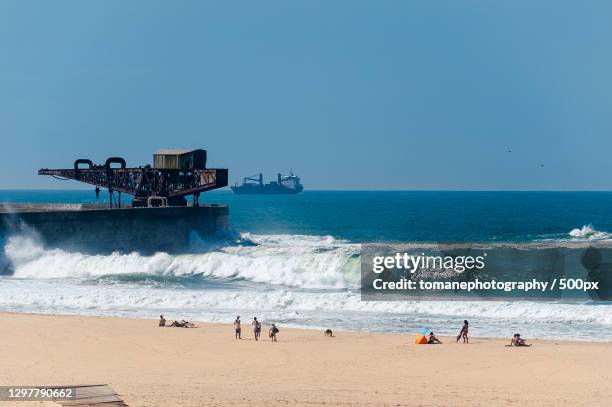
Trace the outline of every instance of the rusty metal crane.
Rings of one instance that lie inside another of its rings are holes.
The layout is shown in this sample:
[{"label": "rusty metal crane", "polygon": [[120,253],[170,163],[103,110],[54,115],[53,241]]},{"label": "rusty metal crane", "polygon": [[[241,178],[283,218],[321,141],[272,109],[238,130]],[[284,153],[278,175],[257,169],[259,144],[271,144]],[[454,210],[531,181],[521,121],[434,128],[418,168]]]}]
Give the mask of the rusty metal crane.
[{"label": "rusty metal crane", "polygon": [[[110,196],[110,207],[121,206],[121,193],[125,193],[133,196],[132,207],[159,206],[187,206],[186,196],[193,195],[194,206],[199,205],[199,195],[203,192],[228,186],[228,169],[212,169],[206,168],[206,150],[196,150],[160,150],[154,154],[154,165],[134,168],[127,167],[125,159],[118,157],[109,157],[103,165],[95,165],[90,159],[76,159],[73,168],[65,169],[40,169],[37,174],[51,176],[64,179],[71,179],[90,184],[96,186],[96,198],[101,188],[108,189]],[[114,192],[118,192],[118,200],[115,199]]]}]

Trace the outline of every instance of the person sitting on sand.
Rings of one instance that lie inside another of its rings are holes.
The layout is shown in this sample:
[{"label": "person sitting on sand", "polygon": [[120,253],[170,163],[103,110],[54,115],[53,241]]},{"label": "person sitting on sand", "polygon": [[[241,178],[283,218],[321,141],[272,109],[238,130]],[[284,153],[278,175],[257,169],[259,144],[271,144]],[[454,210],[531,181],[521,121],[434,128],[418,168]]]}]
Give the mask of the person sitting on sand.
[{"label": "person sitting on sand", "polygon": [[159,325],[160,327],[164,327],[166,323],[166,319],[162,316],[164,315],[160,315]]},{"label": "person sitting on sand", "polygon": [[235,339],[241,339],[241,327],[240,316],[237,316],[235,321],[234,322],[235,335]]},{"label": "person sitting on sand", "polygon": [[433,331],[431,331],[429,335],[428,342],[428,344],[442,344],[442,342],[435,336]]},{"label": "person sitting on sand", "polygon": [[463,343],[469,343],[468,334],[468,328],[469,324],[467,320],[464,320],[464,323],[460,332],[456,339],[457,343],[463,336]]},{"label": "person sitting on sand", "polygon": [[531,344],[527,344],[525,340],[519,336],[521,335],[517,333],[518,334],[514,334],[513,338],[511,341],[511,346],[531,346]]},{"label": "person sitting on sand", "polygon": [[259,321],[258,321],[256,317],[254,317],[254,319],[252,323],[254,332],[255,339],[257,342],[260,336],[261,329],[261,325]]},{"label": "person sitting on sand", "polygon": [[269,331],[269,337],[270,337],[272,342],[276,342],[277,340],[277,334],[279,333],[279,329],[276,327],[274,323],[273,323]]}]

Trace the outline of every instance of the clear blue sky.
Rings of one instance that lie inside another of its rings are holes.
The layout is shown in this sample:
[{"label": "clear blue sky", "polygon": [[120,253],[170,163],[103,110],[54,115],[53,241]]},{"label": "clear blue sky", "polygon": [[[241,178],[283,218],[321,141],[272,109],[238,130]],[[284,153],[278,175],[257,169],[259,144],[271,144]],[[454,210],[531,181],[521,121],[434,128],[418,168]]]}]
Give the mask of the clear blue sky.
[{"label": "clear blue sky", "polygon": [[231,180],[262,171],[271,179],[277,170],[295,169],[309,189],[429,189],[612,190],[612,1],[517,1],[234,1],[230,2],[186,1],[1,1],[0,10],[0,188],[62,188],[78,186],[35,175],[39,167],[70,167],[75,158],[85,157],[101,163],[109,155],[123,155],[132,166],[150,163],[152,152],[159,148],[200,147],[208,150],[210,166],[229,167]]}]

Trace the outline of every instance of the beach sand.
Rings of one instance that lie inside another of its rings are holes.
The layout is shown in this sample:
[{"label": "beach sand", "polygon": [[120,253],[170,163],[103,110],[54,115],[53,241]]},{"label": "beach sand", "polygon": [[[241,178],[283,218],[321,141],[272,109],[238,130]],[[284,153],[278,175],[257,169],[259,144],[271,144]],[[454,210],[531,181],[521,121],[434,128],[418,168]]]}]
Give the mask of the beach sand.
[{"label": "beach sand", "polygon": [[[532,348],[509,348],[504,346],[509,340],[473,338],[469,345],[455,344],[454,339],[444,338],[444,345],[414,345],[414,335],[337,332],[334,338],[325,337],[321,331],[280,328],[279,342],[253,341],[248,318],[244,318],[243,341],[234,340],[232,324],[199,324],[200,328],[158,328],[156,320],[71,316],[56,316],[0,313],[0,337],[2,353],[1,385],[44,385],[109,383],[130,406],[314,406],[331,405],[354,406],[502,406],[506,405],[591,406],[609,405],[612,395],[612,343],[596,343],[549,341],[535,341]],[[51,403],[18,403],[24,407],[31,405],[55,405]],[[478,331],[475,323],[471,331]]]}]

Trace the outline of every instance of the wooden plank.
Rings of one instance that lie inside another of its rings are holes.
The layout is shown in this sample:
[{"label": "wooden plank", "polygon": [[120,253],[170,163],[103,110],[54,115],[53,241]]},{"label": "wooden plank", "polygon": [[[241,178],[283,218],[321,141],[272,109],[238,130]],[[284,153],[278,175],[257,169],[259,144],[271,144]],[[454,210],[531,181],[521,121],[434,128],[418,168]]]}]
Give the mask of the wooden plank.
[{"label": "wooden plank", "polygon": [[128,405],[123,402],[100,402],[102,403],[86,404],[79,404],[78,407],[129,407]]},{"label": "wooden plank", "polygon": [[50,385],[40,386],[46,388],[58,389],[75,388],[95,387],[106,386],[110,386],[107,384],[77,384],[73,385]]},{"label": "wooden plank", "polygon": [[107,395],[99,396],[84,398],[76,400],[72,400],[62,401],[62,405],[67,406],[75,406],[86,404],[91,404],[105,402],[119,402],[124,401],[120,397],[115,394],[113,395]]},{"label": "wooden plank", "polygon": [[94,397],[112,395],[117,395],[117,393],[111,388],[107,386],[102,386],[98,387],[77,388],[75,391],[75,398],[78,399]]},{"label": "wooden plank", "polygon": [[105,384],[99,385],[63,386],[66,388],[75,388],[75,399],[57,401],[60,405],[67,407],[97,407],[128,407],[127,405],[111,387]]}]

